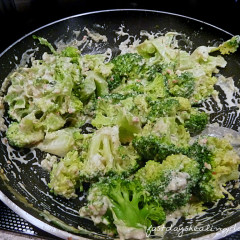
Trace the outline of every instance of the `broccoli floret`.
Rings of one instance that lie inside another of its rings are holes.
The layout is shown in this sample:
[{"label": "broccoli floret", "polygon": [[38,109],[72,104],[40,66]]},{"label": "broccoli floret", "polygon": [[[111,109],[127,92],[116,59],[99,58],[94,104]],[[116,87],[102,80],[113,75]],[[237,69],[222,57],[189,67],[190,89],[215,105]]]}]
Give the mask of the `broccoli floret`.
[{"label": "broccoli floret", "polygon": [[169,144],[164,142],[164,138],[161,138],[157,136],[151,134],[147,136],[145,136],[135,137],[132,142],[133,146],[142,159],[146,161],[149,160],[154,160],[160,162],[163,160],[168,156],[173,154],[177,154],[185,151],[185,149],[183,148],[177,147],[173,144]]},{"label": "broccoli floret", "polygon": [[183,125],[178,123],[178,118],[172,117],[160,117],[162,118],[158,118],[156,122],[154,123],[149,122],[147,125],[145,125],[141,133],[144,137],[150,134],[160,137],[162,142],[168,144],[173,144],[178,147],[187,147],[190,139],[190,135],[186,130]]},{"label": "broccoli floret", "polygon": [[99,74],[93,71],[89,71],[85,73],[86,77],[82,79],[80,79],[80,83],[76,85],[77,86],[73,88],[74,94],[78,97],[85,103],[87,103],[91,97],[95,92],[97,97],[99,97],[108,94],[108,88],[106,80]]},{"label": "broccoli floret", "polygon": [[99,98],[98,101],[95,118],[92,121],[92,125],[98,128],[105,126],[110,126],[119,125],[119,134],[121,143],[126,143],[130,142],[133,138],[134,134],[139,133],[141,129],[141,119],[138,112],[140,111],[135,103],[133,98],[128,98],[123,100],[117,104],[113,105],[111,98]]},{"label": "broccoli floret", "polygon": [[146,229],[153,224],[162,224],[165,220],[165,214],[162,208],[157,201],[152,198],[142,187],[139,181],[119,178],[109,178],[93,185],[89,193],[88,198],[89,202],[87,206],[80,209],[80,215],[82,216],[91,217],[93,221],[97,224],[101,223],[106,225],[106,228],[109,224],[109,219],[112,219],[120,239],[131,239],[137,236],[140,240],[146,238]]},{"label": "broccoli floret", "polygon": [[209,171],[209,169],[205,167],[210,164],[211,164],[213,158],[213,154],[212,151],[210,151],[206,145],[199,144],[198,141],[197,141],[190,145],[186,152],[187,156],[195,160],[199,163],[199,167],[201,171],[201,172],[205,173],[203,172]]},{"label": "broccoli floret", "polygon": [[169,92],[172,96],[179,97],[189,98],[193,94],[195,87],[195,78],[194,78],[192,73],[188,72],[184,72],[179,75],[180,76],[176,75],[175,74],[168,78],[168,84]]},{"label": "broccoli floret", "polygon": [[154,160],[160,162],[168,156],[172,154],[182,153],[186,152],[189,142],[190,138],[190,134],[186,130],[182,124],[178,124],[176,117],[159,117],[155,123],[148,122],[144,127],[140,134],[135,136],[132,142],[133,146],[136,150],[143,160]]},{"label": "broccoli floret", "polygon": [[177,117],[180,123],[183,123],[185,119],[187,119],[189,114],[192,110],[190,101],[186,98],[180,97],[170,97],[168,98],[160,99],[153,101],[149,101],[149,105],[150,111],[149,109],[148,119],[153,122],[158,120],[158,118],[163,117]]},{"label": "broccoli floret", "polygon": [[135,53],[125,53],[127,54],[119,55],[113,59],[112,59],[110,63],[113,64],[112,73],[112,75],[107,79],[109,89],[110,91],[118,87],[121,83],[125,83],[126,82],[130,79],[135,79],[139,78],[139,72],[140,74],[142,67],[143,69],[144,60],[141,56]]},{"label": "broccoli floret", "polygon": [[179,101],[177,99],[171,98],[166,98],[166,99],[154,101],[152,101],[149,103],[150,107],[150,111],[149,116],[148,116],[151,121],[153,121],[157,118],[167,116],[172,117],[170,116],[175,116],[180,107]]},{"label": "broccoli floret", "polygon": [[80,186],[79,185],[79,173],[83,166],[83,163],[82,163],[77,151],[69,151],[66,156],[59,161],[54,163],[53,166],[52,170],[50,174],[50,182],[48,185],[51,190],[54,194],[62,196],[68,199],[71,198],[76,198],[77,194],[75,193],[75,189]]},{"label": "broccoli floret", "polygon": [[136,48],[139,54],[145,58],[149,58],[154,57],[155,53],[156,55],[157,50],[153,43],[149,40],[145,40],[143,43],[139,44]]},{"label": "broccoli floret", "polygon": [[139,79],[135,80],[130,80],[126,83],[121,85],[113,90],[112,93],[116,93],[124,95],[127,97],[131,97],[139,95],[144,93],[144,89],[145,87],[143,82]]},{"label": "broccoli floret", "polygon": [[20,124],[16,122],[14,122],[9,125],[9,126],[6,133],[6,136],[10,145],[18,147],[29,147],[34,145],[35,144],[36,144],[44,139],[44,132],[40,129],[37,130],[33,128],[33,126],[27,129]]},{"label": "broccoli floret", "polygon": [[111,175],[111,174],[128,176],[129,175],[138,168],[138,158],[139,158],[137,154],[131,145],[126,146],[122,146],[119,139],[119,130],[117,126],[112,127],[104,127],[96,131],[93,135],[89,144],[87,155],[84,160],[84,166],[80,174],[82,181],[92,181],[97,178],[101,176]]},{"label": "broccoli floret", "polygon": [[43,141],[39,143],[36,147],[41,150],[58,156],[63,157],[70,151],[77,148],[77,144],[78,138],[80,135],[80,130],[76,128],[72,128],[70,127],[68,128],[60,129],[60,130],[52,132],[47,132]]},{"label": "broccoli floret", "polygon": [[165,79],[164,79],[163,75],[159,74],[157,74],[153,81],[148,84],[147,85],[144,89],[145,93],[149,99],[154,100],[161,98],[164,98],[168,96],[167,88],[165,83]]},{"label": "broccoli floret", "polygon": [[219,199],[224,198],[224,194],[228,194],[231,199],[232,197],[224,187],[227,182],[231,180],[237,180],[239,177],[238,167],[240,162],[240,159],[238,155],[233,149],[233,148],[226,139],[220,139],[213,137],[209,137],[205,138],[202,138],[197,141],[204,146],[210,151],[212,156],[207,156],[207,161],[209,158],[209,161],[204,162],[204,173],[201,178],[196,189],[196,194],[205,202],[213,202]]},{"label": "broccoli floret", "polygon": [[191,136],[194,136],[199,134],[205,129],[207,124],[208,124],[208,118],[209,120],[208,114],[204,112],[199,112],[197,111],[191,114],[190,113],[190,118],[185,121],[184,123],[184,127],[187,129]]},{"label": "broccoli floret", "polygon": [[161,204],[165,210],[170,211],[176,210],[178,208],[187,204],[192,196],[192,190],[195,186],[199,178],[199,164],[195,160],[191,159],[184,155],[180,154],[176,155],[172,155],[167,157],[161,164],[153,161],[148,161],[145,166],[138,171],[135,175],[136,179],[141,181],[145,188],[152,194],[158,198]]},{"label": "broccoli floret", "polygon": [[144,78],[149,81],[151,82],[152,81],[164,70],[166,66],[160,63],[154,63],[156,64],[147,65],[147,63],[142,71],[143,78]]},{"label": "broccoli floret", "polygon": [[234,53],[238,48],[240,44],[240,36],[238,35],[235,36],[219,45],[217,48],[214,48],[214,51],[218,50],[222,53],[220,54],[227,54]]}]

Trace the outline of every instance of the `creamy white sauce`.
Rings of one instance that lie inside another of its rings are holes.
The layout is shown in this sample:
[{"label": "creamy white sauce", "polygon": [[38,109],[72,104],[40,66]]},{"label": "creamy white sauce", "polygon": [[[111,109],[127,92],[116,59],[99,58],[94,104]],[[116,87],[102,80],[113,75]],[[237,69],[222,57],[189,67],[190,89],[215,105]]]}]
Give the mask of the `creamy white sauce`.
[{"label": "creamy white sauce", "polygon": [[32,196],[30,197],[36,201],[38,201],[26,188],[23,183],[19,182],[18,181],[18,185],[20,185],[23,190],[30,196]]},{"label": "creamy white sauce", "polygon": [[49,172],[50,172],[52,168],[54,163],[57,162],[58,158],[56,156],[52,155],[51,156],[48,152],[46,156],[41,162],[41,167],[45,170]]},{"label": "creamy white sauce", "polygon": [[190,178],[189,174],[185,172],[172,172],[172,178],[166,189],[166,192],[172,191],[176,192],[177,191],[181,191],[185,189],[187,185],[187,179]]},{"label": "creamy white sauce", "polygon": [[84,29],[87,33],[87,34],[93,41],[97,42],[101,41],[103,42],[107,42],[108,40],[106,36],[104,35],[102,35],[98,33],[90,31],[89,29],[85,27]]},{"label": "creamy white sauce", "polygon": [[235,94],[238,94],[238,97],[240,94],[239,89],[235,86],[234,81],[232,77],[229,77],[227,78],[221,75],[219,75],[218,80],[219,81],[215,84],[217,85],[221,88],[224,93],[226,97],[225,101],[227,106],[230,107],[238,107],[240,106],[236,99]]}]

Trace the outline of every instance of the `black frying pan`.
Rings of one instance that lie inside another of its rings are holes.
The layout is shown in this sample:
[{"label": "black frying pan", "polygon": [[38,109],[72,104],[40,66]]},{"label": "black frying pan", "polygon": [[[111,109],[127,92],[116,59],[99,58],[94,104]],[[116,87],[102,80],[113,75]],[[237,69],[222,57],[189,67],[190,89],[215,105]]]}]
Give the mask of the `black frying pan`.
[{"label": "black frying pan", "polygon": [[[18,64],[24,52],[29,49],[39,47],[39,51],[35,53],[35,57],[40,57],[48,49],[40,45],[32,38],[32,34],[47,38],[52,44],[57,40],[63,39],[65,42],[74,37],[73,31],[82,30],[86,27],[91,30],[107,36],[109,42],[101,43],[96,47],[92,46],[84,49],[82,53],[103,52],[108,48],[113,49],[113,54],[117,54],[119,50],[115,41],[117,41],[115,32],[123,24],[131,35],[139,36],[140,31],[144,30],[156,32],[161,31],[161,32],[176,31],[187,35],[194,44],[190,47],[194,48],[200,45],[207,45],[219,42],[231,38],[231,34],[223,30],[211,25],[198,20],[179,15],[156,11],[142,10],[110,10],[104,11],[82,14],[63,19],[47,25],[32,32],[20,39],[3,52],[0,56],[0,82],[15,68],[15,64]],[[96,239],[103,239],[108,238],[101,234],[98,228],[95,227],[90,220],[83,219],[78,216],[78,211],[85,201],[84,195],[79,198],[72,200],[66,200],[51,194],[46,184],[49,178],[48,173],[42,170],[39,164],[44,155],[39,151],[31,151],[27,149],[21,150],[16,149],[11,151],[11,157],[7,147],[2,140],[0,143],[0,162],[1,172],[0,177],[0,199],[19,215],[38,227],[56,236],[66,239],[71,236],[74,239],[82,239],[81,237]],[[238,225],[233,224],[240,222],[240,212],[232,207],[224,207],[225,200],[221,200],[217,207],[212,208],[208,211],[207,216],[198,217],[191,220],[180,219],[176,226],[202,226],[202,231],[184,231],[182,236],[176,231],[171,231],[166,234],[165,239],[189,239],[204,236],[217,231],[234,225],[236,227],[229,229],[228,234],[237,230]],[[239,123],[239,118],[234,109],[225,109],[227,111],[217,112],[211,115],[211,121],[220,122],[222,126],[228,127],[237,130]],[[239,87],[240,69],[240,53],[239,52],[226,57],[226,59],[229,63],[223,74],[227,76],[233,76],[237,86]],[[231,192],[237,199],[232,203],[237,206],[240,200],[240,190],[236,189]],[[181,44],[186,46],[190,50],[187,37]],[[215,234],[216,239],[222,237],[224,233]],[[77,38],[81,39],[85,33],[83,31]],[[211,223],[211,229],[206,226]],[[11,158],[16,159],[11,162]],[[2,136],[4,140],[4,132]]]}]

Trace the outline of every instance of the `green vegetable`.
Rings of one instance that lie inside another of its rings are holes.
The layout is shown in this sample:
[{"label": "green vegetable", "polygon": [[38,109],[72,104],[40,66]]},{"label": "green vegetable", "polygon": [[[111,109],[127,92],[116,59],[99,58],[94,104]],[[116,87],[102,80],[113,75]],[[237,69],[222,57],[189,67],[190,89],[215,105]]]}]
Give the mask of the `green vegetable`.
[{"label": "green vegetable", "polygon": [[116,88],[121,84],[125,83],[126,82],[130,79],[136,79],[140,78],[140,74],[142,67],[144,63],[144,59],[139,55],[138,54],[126,53],[128,54],[119,55],[110,61],[113,65],[112,71],[112,75],[108,78],[108,86],[110,91]]},{"label": "green vegetable", "polygon": [[136,179],[141,181],[144,186],[152,195],[157,197],[164,209],[168,211],[172,211],[177,209],[182,206],[186,205],[189,201],[192,195],[192,189],[196,184],[200,176],[199,165],[195,160],[191,159],[186,156],[181,154],[168,156],[161,164],[153,161],[148,161],[145,166],[136,173],[135,176]]},{"label": "green vegetable", "polygon": [[[205,170],[196,188],[196,192],[199,197],[205,202],[213,202],[219,199],[224,198],[224,194],[228,195],[230,199],[234,199],[223,186],[229,181],[233,180],[237,180],[239,177],[239,173],[238,168],[240,161],[239,157],[227,140],[223,139],[219,139],[214,137],[205,138],[198,140],[202,145],[207,147],[207,148],[211,153],[211,157],[208,156],[207,159],[209,161],[204,162],[204,166],[203,166]],[[206,159],[205,157],[202,159]]]},{"label": "green vegetable", "polygon": [[36,147],[43,151],[62,157],[64,157],[67,153],[75,148],[77,148],[76,144],[77,139],[75,137],[79,131],[79,129],[73,128],[65,128],[60,130],[52,132],[48,132],[45,136],[44,140],[37,145]]},{"label": "green vegetable", "polygon": [[[98,101],[95,118],[92,121],[92,125],[98,128],[105,126],[112,126],[119,125],[119,135],[121,143],[127,143],[132,140],[135,133],[139,133],[141,129],[141,120],[139,116],[139,111],[137,107],[132,98],[123,99],[120,104],[112,105],[112,98],[100,98]],[[133,111],[135,107],[136,111]]]},{"label": "green vegetable", "polygon": [[170,117],[175,116],[180,108],[180,105],[178,100],[173,98],[166,98],[166,99],[155,101],[150,102],[151,109],[149,115],[149,119],[152,121],[156,119],[157,118],[167,116],[165,117]]},{"label": "green vegetable", "polygon": [[216,48],[215,48],[211,51],[215,51],[218,50],[222,53],[220,54],[228,54],[236,52],[240,44],[240,37],[239,35],[235,35],[237,36],[234,36],[230,39],[226,41],[221,44]]},{"label": "green vegetable", "polygon": [[194,78],[192,73],[187,72],[183,72],[181,75],[177,76],[178,75],[172,76],[169,78],[168,83],[169,91],[172,96],[188,98],[190,98],[194,91],[195,87],[195,78]]},{"label": "green vegetable", "polygon": [[41,44],[46,46],[50,49],[52,53],[56,54],[56,51],[52,45],[52,44],[49,43],[47,39],[34,35],[33,34],[33,39],[35,39],[39,41],[40,43]]},{"label": "green vegetable", "polygon": [[111,175],[111,174],[118,175],[123,175],[127,176],[131,174],[138,166],[138,156],[134,150],[131,146],[122,146],[119,139],[119,130],[117,126],[112,127],[104,127],[94,133],[88,147],[87,154],[84,159],[84,165],[82,170],[79,176],[85,181],[91,181],[102,176]]},{"label": "green vegetable", "polygon": [[[109,219],[113,219],[114,224],[120,237],[124,239],[129,238],[128,233],[132,232],[132,236],[138,235],[142,238],[146,236],[146,229],[155,222],[158,225],[163,223],[165,219],[165,214],[162,208],[157,201],[150,197],[148,193],[144,190],[139,182],[134,180],[129,180],[121,178],[109,178],[93,185],[89,193],[88,198],[89,202],[87,206],[80,209],[80,216],[90,216],[97,223],[95,224],[104,223],[110,226]],[[92,209],[95,209],[94,214]]]},{"label": "green vegetable", "polygon": [[52,170],[50,174],[50,182],[48,185],[50,189],[54,194],[62,196],[68,199],[71,198],[76,198],[77,194],[75,193],[75,189],[80,186],[79,185],[79,174],[81,170],[83,165],[77,151],[71,151],[66,154],[66,156],[56,163],[54,163]]},{"label": "green vegetable", "polygon": [[190,118],[189,119],[185,121],[184,126],[187,129],[191,135],[192,136],[200,134],[205,128],[208,123],[208,115],[204,112],[195,112],[197,113],[190,114]]},{"label": "green vegetable", "polygon": [[18,147],[28,147],[32,146],[36,144],[44,139],[44,134],[42,130],[36,130],[32,128],[28,129],[24,129],[19,123],[15,122],[9,125],[6,135],[9,143],[9,144]]},{"label": "green vegetable", "polygon": [[[32,58],[29,66],[20,66],[7,77],[6,82],[12,82],[3,100],[8,104],[8,113],[12,121],[6,133],[9,144],[18,147],[34,147],[62,158],[53,163],[49,186],[51,193],[69,199],[78,197],[78,190],[83,191],[86,183],[89,188],[87,195],[87,204],[80,209],[80,215],[89,218],[105,233],[121,239],[145,239],[147,227],[162,225],[166,219],[165,214],[177,210],[185,213],[197,212],[191,208],[203,209],[202,204],[219,200],[227,194],[229,198],[234,199],[225,188],[226,182],[239,179],[238,169],[240,158],[226,139],[218,139],[213,137],[197,136],[207,127],[209,116],[197,106],[208,98],[217,96],[215,85],[220,68],[224,68],[228,62],[219,54],[228,54],[236,51],[240,42],[240,37],[236,36],[216,47],[200,46],[191,52],[181,49],[178,44],[178,39],[183,37],[180,33],[170,32],[164,35],[148,39],[136,45],[137,41],[127,51],[112,58],[109,50],[102,54],[82,54],[76,46],[69,46],[56,50],[45,38],[33,36],[38,41],[49,48],[52,53],[44,53],[40,60]],[[47,164],[52,157],[48,154],[43,164]],[[46,167],[51,168],[50,164]]]},{"label": "green vegetable", "polygon": [[146,161],[150,160],[154,160],[160,162],[161,162],[168,156],[173,154],[177,154],[183,152],[184,152],[184,148],[177,147],[173,144],[164,142],[164,138],[161,138],[157,136],[151,135],[147,135],[149,136],[143,136],[137,137],[133,139],[133,146],[139,155]]}]

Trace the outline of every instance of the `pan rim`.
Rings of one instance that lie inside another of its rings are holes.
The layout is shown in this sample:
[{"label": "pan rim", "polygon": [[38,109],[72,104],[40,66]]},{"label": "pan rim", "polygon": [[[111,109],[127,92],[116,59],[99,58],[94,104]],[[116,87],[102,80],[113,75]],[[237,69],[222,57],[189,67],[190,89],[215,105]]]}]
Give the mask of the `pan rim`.
[{"label": "pan rim", "polygon": [[59,237],[63,239],[82,240],[87,240],[89,239],[76,235],[75,235],[69,232],[65,231],[46,223],[39,219],[35,217],[20,207],[11,200],[0,190],[0,200],[5,204],[13,211],[19,215],[21,217],[26,220],[33,225],[44,231],[53,235],[57,237]]},{"label": "pan rim", "polygon": [[180,14],[164,11],[155,10],[147,9],[131,9],[125,8],[127,9],[114,9],[100,10],[88,12],[77,14],[62,18],[44,25],[38,28],[37,28],[30,32],[24,35],[20,38],[14,42],[4,50],[0,53],[0,57],[1,57],[10,49],[19,42],[20,42],[27,37],[38,31],[43,29],[47,27],[66,20],[88,15],[104,13],[109,12],[118,12],[122,11],[127,12],[127,11],[138,12],[147,12],[156,13],[174,16],[183,18],[198,22],[214,28],[227,34],[231,36],[233,36],[233,34],[217,26],[201,20],[199,19]]}]

